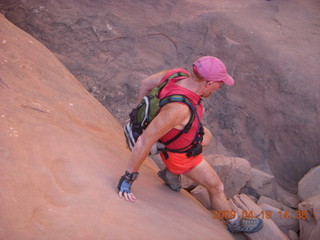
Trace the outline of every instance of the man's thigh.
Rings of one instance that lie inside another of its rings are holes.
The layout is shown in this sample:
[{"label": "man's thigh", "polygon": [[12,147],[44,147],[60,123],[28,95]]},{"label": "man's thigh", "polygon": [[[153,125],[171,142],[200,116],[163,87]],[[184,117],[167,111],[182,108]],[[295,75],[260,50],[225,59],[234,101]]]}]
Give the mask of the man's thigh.
[{"label": "man's thigh", "polygon": [[207,188],[217,187],[217,186],[221,185],[221,181],[220,178],[214,169],[210,166],[206,160],[203,160],[203,161],[187,173],[184,173],[184,175],[201,185]]}]

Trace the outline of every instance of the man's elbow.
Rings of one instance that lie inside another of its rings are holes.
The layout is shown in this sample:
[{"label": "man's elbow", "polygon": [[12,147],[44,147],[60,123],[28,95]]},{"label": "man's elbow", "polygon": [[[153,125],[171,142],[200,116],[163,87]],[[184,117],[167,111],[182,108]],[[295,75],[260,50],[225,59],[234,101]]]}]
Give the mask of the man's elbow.
[{"label": "man's elbow", "polygon": [[142,135],[138,137],[137,142],[136,140],[135,148],[137,148],[141,150],[145,150],[150,151],[152,144],[148,140],[142,133]]}]

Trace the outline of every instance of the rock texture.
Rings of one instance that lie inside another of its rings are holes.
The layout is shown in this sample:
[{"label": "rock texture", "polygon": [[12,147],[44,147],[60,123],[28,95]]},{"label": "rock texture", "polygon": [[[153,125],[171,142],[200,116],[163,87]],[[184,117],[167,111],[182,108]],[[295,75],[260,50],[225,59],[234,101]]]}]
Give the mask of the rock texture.
[{"label": "rock texture", "polygon": [[[125,168],[128,155],[122,133],[122,127],[102,105],[88,93],[69,71],[59,62],[53,54],[35,39],[10,23],[0,14],[0,134],[0,239],[12,240],[45,239],[49,240],[92,239],[226,239],[233,239],[221,223],[212,219],[211,214],[185,192],[176,193],[163,186],[155,171],[155,167],[150,160],[141,168],[141,176],[133,188],[138,198],[137,203],[128,203],[117,196],[116,185]],[[57,23],[56,28],[62,27]]]},{"label": "rock texture", "polygon": [[305,217],[300,219],[299,221],[300,227],[300,240],[315,240],[319,238],[320,234],[320,194],[319,194],[310,198],[299,204],[299,210],[306,213],[306,219]]},{"label": "rock texture", "polygon": [[285,190],[280,186],[276,184],[275,187],[275,192],[276,200],[277,200],[282,203],[291,208],[298,208],[298,204],[301,202],[297,195],[295,194],[293,194]]},{"label": "rock texture", "polygon": [[288,207],[282,203],[275,200],[267,197],[265,196],[261,196],[257,202],[258,205],[265,204],[267,204],[271,206],[282,210],[283,211],[287,210]]},{"label": "rock texture", "polygon": [[1,0],[0,8],[7,18],[45,44],[83,84],[87,89],[123,123],[136,99],[137,83],[141,78],[165,68],[178,67],[189,67],[196,58],[203,55],[215,55],[225,61],[228,69],[237,82],[234,87],[222,90],[206,101],[206,107],[210,109],[205,120],[209,128],[214,131],[215,140],[209,148],[211,152],[248,159],[254,167],[269,172],[269,166],[279,185],[295,194],[298,182],[311,168],[319,165],[320,153],[318,127],[320,123],[319,116],[319,95],[320,83],[318,79],[320,72],[319,64],[320,54],[319,14],[320,8],[319,1],[309,0],[278,1],[250,0],[241,3],[237,0],[216,1],[210,0],[180,0],[142,1],[120,0],[116,1],[104,0],[89,1],[83,0],[30,0],[26,1],[12,0]]},{"label": "rock texture", "polygon": [[255,233],[249,234],[245,234],[246,238],[252,240],[262,240],[260,239],[269,240],[288,240],[288,237],[283,233],[281,231],[278,227],[273,220],[273,216],[269,216],[263,212],[263,211],[258,205],[251,201],[249,197],[244,194],[234,196],[232,199],[229,200],[233,210],[237,212],[241,216],[245,217],[250,217],[255,216],[260,217],[264,223],[264,227],[259,231]]},{"label": "rock texture", "polygon": [[[251,180],[251,168],[250,164],[247,160],[240,158],[210,155],[206,155],[205,158],[206,160],[216,171],[224,185],[225,193],[228,199],[229,198],[239,193],[242,188]],[[190,193],[203,204],[206,208],[211,209],[211,205],[209,200],[209,196],[207,190],[203,187],[201,185],[197,186],[193,182],[183,181],[183,185],[189,182],[189,186],[185,186],[186,190],[193,186],[196,186]]]},{"label": "rock texture", "polygon": [[256,190],[259,195],[261,195],[269,197],[274,199],[276,198],[275,193],[275,184],[276,184],[274,176],[272,175],[257,169],[253,168],[251,170],[251,176],[252,176],[249,184],[248,185],[255,190]]},{"label": "rock texture", "polygon": [[[286,239],[287,237],[291,239],[296,237],[300,230],[299,223],[302,214],[301,210],[297,210],[299,202],[298,196],[287,192],[274,182],[274,176],[250,167],[250,164],[244,159],[238,158],[226,157],[219,155],[206,155],[205,158],[209,163],[217,172],[224,184],[226,194],[233,208],[241,216],[245,218],[248,217],[258,216],[267,222],[267,228],[260,233],[246,236],[249,239]],[[186,189],[209,210],[215,210],[211,208],[207,190],[201,186],[196,186],[195,183],[182,179]],[[312,225],[306,225],[302,226],[306,229],[310,229]],[[213,216],[218,217],[215,211]],[[268,235],[268,231],[273,233]],[[303,221],[307,221],[304,217]]]},{"label": "rock texture", "polygon": [[309,171],[299,182],[298,187],[298,195],[301,200],[306,200],[312,196],[320,194],[320,166],[317,166]]},{"label": "rock texture", "polygon": [[279,228],[284,234],[286,234],[291,230],[295,232],[299,232],[299,221],[297,218],[297,214],[292,208],[289,212],[289,210],[283,210],[279,208],[276,208],[268,204],[261,204],[259,205],[264,213],[272,213],[272,220]]},{"label": "rock texture", "polygon": [[208,163],[213,166],[216,171],[220,177],[222,182],[224,183],[225,192],[227,197],[229,198],[239,193],[241,188],[245,186],[251,179],[251,166],[249,162],[245,159],[241,158],[229,157],[220,157],[212,155],[205,156]]}]

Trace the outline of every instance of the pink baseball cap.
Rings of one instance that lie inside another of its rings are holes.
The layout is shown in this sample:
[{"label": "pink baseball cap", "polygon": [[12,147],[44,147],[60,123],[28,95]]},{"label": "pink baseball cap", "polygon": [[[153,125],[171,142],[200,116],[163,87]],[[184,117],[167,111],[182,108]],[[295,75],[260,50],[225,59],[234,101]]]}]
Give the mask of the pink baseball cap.
[{"label": "pink baseball cap", "polygon": [[200,58],[193,63],[193,70],[195,74],[203,78],[207,81],[211,81],[222,82],[230,86],[234,84],[234,80],[227,72],[225,64],[219,59],[215,57],[209,56],[205,56]]}]

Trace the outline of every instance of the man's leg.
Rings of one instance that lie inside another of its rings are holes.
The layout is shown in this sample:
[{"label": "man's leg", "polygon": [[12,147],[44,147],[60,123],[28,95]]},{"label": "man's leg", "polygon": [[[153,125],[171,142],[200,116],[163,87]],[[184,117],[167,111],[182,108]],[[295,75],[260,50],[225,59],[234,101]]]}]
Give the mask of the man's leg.
[{"label": "man's leg", "polygon": [[[181,179],[180,174],[176,174],[172,173],[169,169],[165,168],[158,172],[158,176],[163,179],[164,183],[171,189],[177,192],[179,192],[181,188]],[[203,139],[202,144],[203,149],[205,149],[209,144],[213,137],[212,133],[205,127],[204,128],[204,135]]]},{"label": "man's leg", "polygon": [[[215,170],[204,160],[190,171],[184,174],[186,176],[190,178],[194,181],[205,187],[208,191],[211,204],[213,209],[217,211],[228,211],[231,213],[232,210],[228,202],[224,192],[224,186]],[[229,232],[241,232],[252,233],[260,230],[263,226],[263,220],[256,218],[251,218],[243,219],[238,216],[234,219],[227,220],[227,224]]]},{"label": "man's leg", "polygon": [[218,211],[223,210],[230,211],[232,210],[228,202],[224,192],[224,186],[215,170],[206,162],[208,161],[203,160],[202,162],[195,167],[190,171],[184,174],[186,176],[206,188],[209,194],[210,201],[213,209],[214,209]]}]

